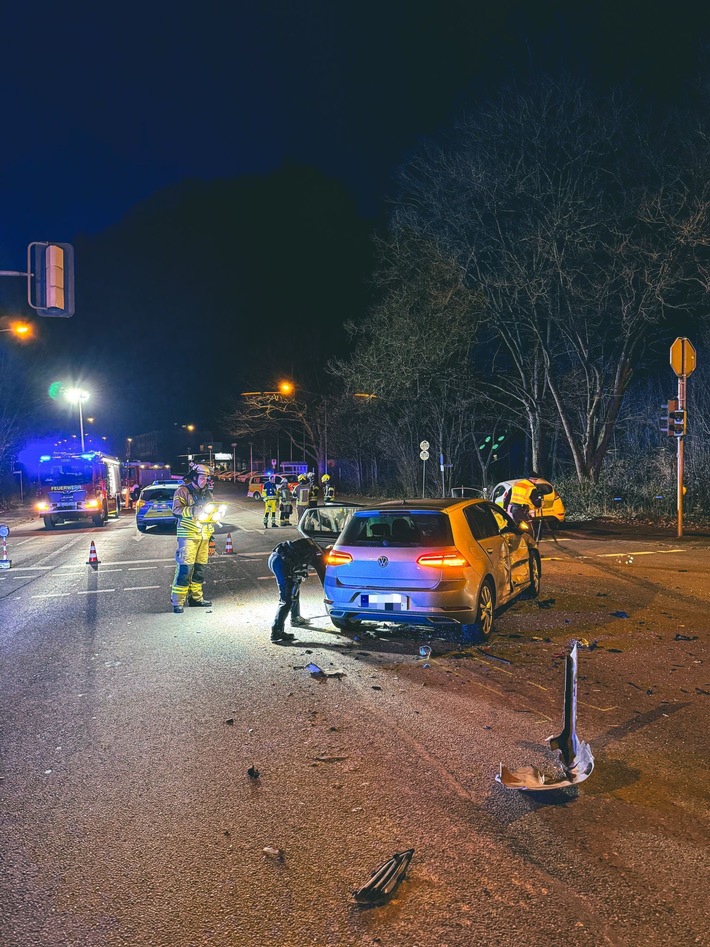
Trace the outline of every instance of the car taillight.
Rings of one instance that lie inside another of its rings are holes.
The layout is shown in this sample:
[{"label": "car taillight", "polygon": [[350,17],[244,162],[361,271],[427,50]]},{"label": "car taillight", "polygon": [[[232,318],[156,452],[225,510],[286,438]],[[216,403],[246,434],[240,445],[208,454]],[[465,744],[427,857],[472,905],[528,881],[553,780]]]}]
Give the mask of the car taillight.
[{"label": "car taillight", "polygon": [[460,567],[469,566],[469,562],[458,551],[450,553],[426,554],[421,556],[417,559],[417,563],[422,566],[439,568]]},{"label": "car taillight", "polygon": [[90,499],[92,500],[87,500],[84,504],[86,508],[98,508],[100,502],[96,499]]},{"label": "car taillight", "polygon": [[328,565],[335,566],[344,565],[352,562],[352,556],[348,553],[331,550],[325,557],[325,564]]},{"label": "car taillight", "polygon": [[49,503],[45,502],[38,502],[36,505],[37,510],[40,511],[44,511],[49,509]]}]

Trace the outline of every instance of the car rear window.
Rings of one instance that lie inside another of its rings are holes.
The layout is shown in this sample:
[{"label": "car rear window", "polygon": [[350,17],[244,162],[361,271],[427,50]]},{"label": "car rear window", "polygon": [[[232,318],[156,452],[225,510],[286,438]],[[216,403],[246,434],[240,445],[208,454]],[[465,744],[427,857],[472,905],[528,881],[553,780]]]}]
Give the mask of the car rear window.
[{"label": "car rear window", "polygon": [[144,501],[160,501],[173,500],[177,488],[163,487],[165,488],[153,488],[144,490],[141,497]]},{"label": "car rear window", "polygon": [[340,546],[412,546],[433,547],[454,545],[449,520],[445,513],[422,511],[397,511],[389,512],[356,513],[348,524],[339,541]]}]

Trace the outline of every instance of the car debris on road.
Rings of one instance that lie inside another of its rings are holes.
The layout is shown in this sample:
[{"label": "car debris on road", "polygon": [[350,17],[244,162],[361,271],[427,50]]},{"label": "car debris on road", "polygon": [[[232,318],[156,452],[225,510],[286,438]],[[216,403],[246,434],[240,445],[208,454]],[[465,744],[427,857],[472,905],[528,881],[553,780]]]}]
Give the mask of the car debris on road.
[{"label": "car debris on road", "polygon": [[364,885],[352,892],[353,899],[361,906],[374,906],[382,904],[393,896],[399,884],[404,878],[414,853],[414,847],[398,853],[394,853],[392,857],[375,869],[368,880]]},{"label": "car debris on road", "polygon": [[589,744],[579,740],[576,733],[578,642],[574,640],[566,657],[564,708],[564,722],[561,734],[546,738],[550,748],[557,751],[563,764],[563,772],[550,777],[532,765],[510,771],[501,763],[496,780],[507,788],[535,791],[559,789],[578,784],[588,778],[594,767],[594,759]]}]

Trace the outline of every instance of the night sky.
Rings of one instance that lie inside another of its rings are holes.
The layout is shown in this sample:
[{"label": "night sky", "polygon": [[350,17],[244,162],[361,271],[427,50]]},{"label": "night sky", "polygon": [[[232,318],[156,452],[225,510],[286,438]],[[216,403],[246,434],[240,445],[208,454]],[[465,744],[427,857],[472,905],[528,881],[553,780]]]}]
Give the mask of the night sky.
[{"label": "night sky", "polygon": [[[276,231],[304,214],[299,201],[314,207],[318,230],[309,236],[315,250],[328,241],[342,247],[350,265],[331,273],[332,287],[312,309],[318,335],[327,317],[365,317],[368,303],[369,233],[386,220],[387,200],[395,194],[394,173],[425,137],[435,136],[506,81],[572,69],[601,89],[623,82],[647,101],[682,104],[697,74],[710,23],[709,4],[628,2],[407,2],[285,2],[194,5],[188,13],[172,3],[12,3],[4,9],[0,50],[3,97],[0,160],[0,269],[23,269],[29,240],[62,240],[77,244],[77,314],[71,322],[44,327],[43,380],[58,371],[82,374],[105,392],[117,390],[113,371],[123,379],[122,392],[134,384],[140,409],[132,415],[113,402],[113,426],[125,436],[183,415],[190,407],[179,381],[190,368],[183,358],[161,366],[164,391],[151,413],[149,388],[139,382],[151,360],[142,348],[113,363],[95,329],[104,320],[124,320],[185,331],[190,319],[179,308],[200,305],[200,273],[192,272],[187,291],[161,308],[158,292],[147,307],[152,269],[161,279],[161,252],[173,259],[182,244],[190,253],[179,267],[209,268],[209,254],[190,242],[190,220],[209,233],[211,219],[199,217],[202,204],[231,208],[232,227],[216,222],[217,244],[231,228],[249,260],[235,306],[245,321],[276,318],[279,332],[307,316],[309,288],[290,285],[281,295],[256,293],[254,273],[261,270],[249,237],[262,225]],[[205,290],[214,335],[237,349],[243,337],[240,321]],[[224,355],[211,372],[196,406],[206,422],[216,414],[227,366]],[[284,348],[263,360],[262,375],[293,371],[301,354]],[[125,299],[106,261],[113,252],[127,257]],[[163,249],[140,269],[125,251],[126,244],[151,257],[151,233]],[[292,254],[264,238],[264,246],[279,273]],[[258,380],[238,359],[230,369],[235,387]],[[0,299],[4,312],[18,298],[3,278]],[[166,230],[188,235],[170,251],[161,236]],[[171,206],[189,207],[170,220]],[[150,345],[159,345],[158,334],[147,335]],[[257,332],[250,352],[259,352]],[[270,282],[265,265],[261,286]],[[217,254],[222,268],[230,258]]]}]

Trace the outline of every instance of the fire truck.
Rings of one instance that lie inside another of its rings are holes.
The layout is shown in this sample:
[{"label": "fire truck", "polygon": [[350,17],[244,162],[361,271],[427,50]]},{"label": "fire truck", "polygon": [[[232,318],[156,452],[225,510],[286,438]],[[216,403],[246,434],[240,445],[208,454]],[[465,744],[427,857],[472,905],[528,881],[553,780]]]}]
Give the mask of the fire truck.
[{"label": "fire truck", "polygon": [[40,457],[38,498],[35,506],[47,529],[54,529],[59,523],[88,519],[97,527],[103,526],[110,515],[119,517],[121,506],[121,481],[119,460],[100,452],[91,451],[84,453],[57,453]]}]

